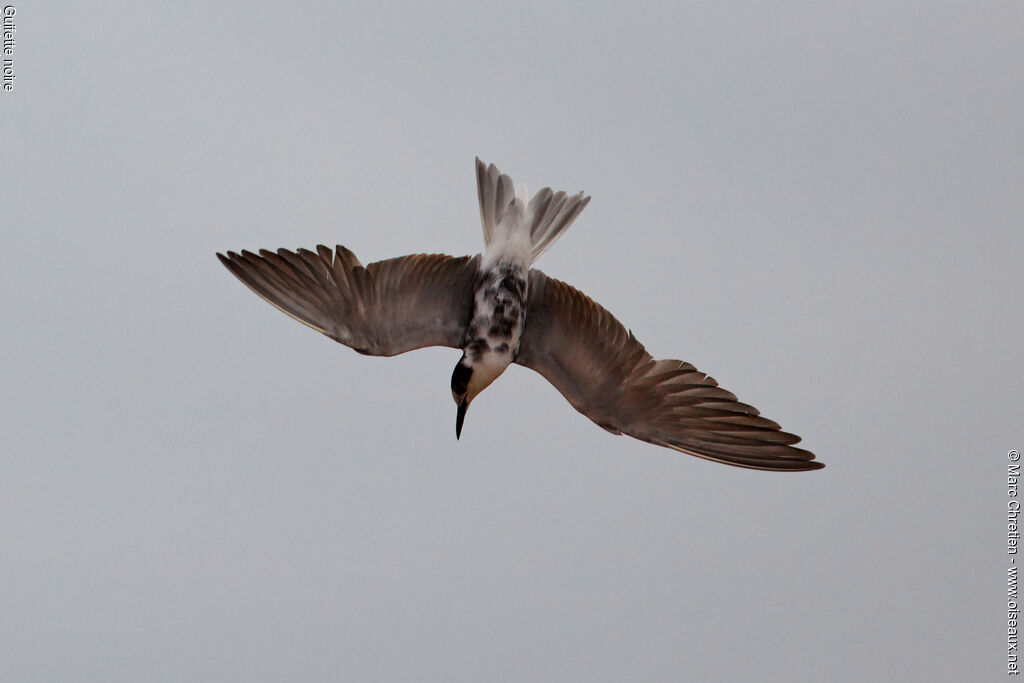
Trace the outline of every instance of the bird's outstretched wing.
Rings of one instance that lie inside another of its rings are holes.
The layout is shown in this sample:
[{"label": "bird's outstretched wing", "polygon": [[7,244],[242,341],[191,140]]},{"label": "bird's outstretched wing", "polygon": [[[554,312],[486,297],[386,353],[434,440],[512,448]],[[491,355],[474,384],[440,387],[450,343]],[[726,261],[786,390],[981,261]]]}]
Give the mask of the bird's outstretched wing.
[{"label": "bird's outstretched wing", "polygon": [[710,460],[753,469],[787,471],[811,470],[823,467],[810,452],[793,446],[801,438],[782,431],[777,423],[760,416],[754,407],[738,402],[734,394],[718,386],[716,381],[690,364],[675,360],[654,360],[639,341],[614,316],[583,293],[534,269],[530,271],[527,313],[520,349],[515,362],[534,370],[551,382],[577,410],[612,433],[623,434]]},{"label": "bird's outstretched wing", "polygon": [[320,244],[315,251],[300,249],[296,252],[285,250],[218,254],[218,258],[235,276],[265,300],[297,320],[363,354],[390,356],[426,346],[461,347],[465,329],[472,314],[473,293],[480,257],[417,254],[375,262],[363,267],[352,252],[339,244],[334,251]]}]

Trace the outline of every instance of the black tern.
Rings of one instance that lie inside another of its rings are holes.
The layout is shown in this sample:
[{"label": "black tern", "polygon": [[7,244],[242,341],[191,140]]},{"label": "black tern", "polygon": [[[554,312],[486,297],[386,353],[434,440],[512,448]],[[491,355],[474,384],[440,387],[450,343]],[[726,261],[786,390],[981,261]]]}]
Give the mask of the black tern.
[{"label": "black tern", "polygon": [[486,249],[482,255],[457,257],[439,254],[417,254],[379,261],[364,267],[346,247],[305,249],[216,254],[237,278],[272,305],[302,323],[365,355],[390,356],[429,346],[447,346],[464,352],[453,372],[450,388],[457,407],[456,436],[460,437],[469,403],[513,363],[532,369],[549,381],[577,410],[608,431],[725,464],[770,471],[803,471],[823,468],[811,452],[794,446],[801,438],[785,431],[686,361],[654,359],[634,335],[610,313],[579,290],[530,267],[571,225],[591,199],[582,193],[571,196],[546,187],[529,198],[525,185],[515,188],[510,177],[476,159],[477,188]]}]

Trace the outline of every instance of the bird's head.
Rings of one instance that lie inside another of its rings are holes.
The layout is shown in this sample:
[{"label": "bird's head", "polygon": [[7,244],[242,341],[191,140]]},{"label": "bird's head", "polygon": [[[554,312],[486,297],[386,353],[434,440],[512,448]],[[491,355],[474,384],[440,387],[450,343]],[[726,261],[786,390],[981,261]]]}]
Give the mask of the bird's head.
[{"label": "bird's head", "polygon": [[460,438],[466,411],[470,402],[477,392],[470,392],[474,371],[465,354],[456,365],[452,374],[451,385],[452,395],[457,405],[456,432],[457,439]]},{"label": "bird's head", "polygon": [[468,406],[472,400],[496,379],[507,367],[507,363],[493,360],[486,355],[475,363],[470,361],[464,354],[455,368],[452,375],[451,386],[453,398],[458,406],[456,425],[456,437],[460,437],[465,416]]}]

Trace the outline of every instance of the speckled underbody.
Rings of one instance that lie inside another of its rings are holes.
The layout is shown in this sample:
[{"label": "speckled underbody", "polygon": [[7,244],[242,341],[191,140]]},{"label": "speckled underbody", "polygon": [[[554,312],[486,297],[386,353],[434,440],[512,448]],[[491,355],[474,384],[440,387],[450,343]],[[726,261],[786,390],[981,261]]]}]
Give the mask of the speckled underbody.
[{"label": "speckled underbody", "polygon": [[473,317],[467,331],[463,348],[468,360],[474,364],[486,360],[502,363],[511,363],[518,351],[525,317],[525,304],[527,293],[526,266],[501,259],[490,269],[482,273],[476,288]]}]

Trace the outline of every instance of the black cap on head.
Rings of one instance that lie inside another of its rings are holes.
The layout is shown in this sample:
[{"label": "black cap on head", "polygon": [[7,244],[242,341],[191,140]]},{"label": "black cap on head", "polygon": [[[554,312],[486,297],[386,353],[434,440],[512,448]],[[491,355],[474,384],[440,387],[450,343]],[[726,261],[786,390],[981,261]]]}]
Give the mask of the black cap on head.
[{"label": "black cap on head", "polygon": [[451,384],[451,389],[454,395],[460,397],[464,396],[467,391],[469,381],[473,371],[472,367],[463,363],[466,357],[463,357],[455,367],[452,375]]}]

